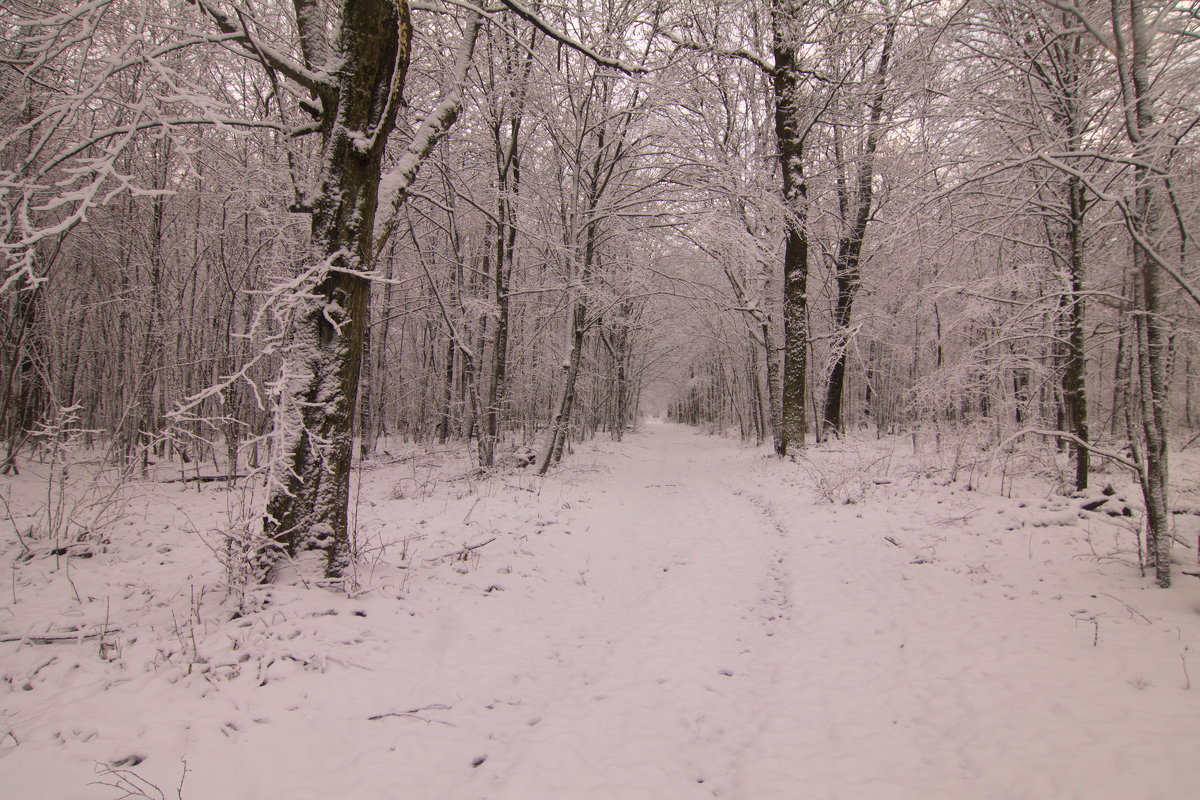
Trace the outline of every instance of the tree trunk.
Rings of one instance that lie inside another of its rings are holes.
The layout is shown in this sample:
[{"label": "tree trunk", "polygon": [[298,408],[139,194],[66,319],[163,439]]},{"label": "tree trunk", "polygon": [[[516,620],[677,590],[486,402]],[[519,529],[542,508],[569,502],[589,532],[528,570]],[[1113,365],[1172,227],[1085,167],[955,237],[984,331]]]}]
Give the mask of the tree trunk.
[{"label": "tree trunk", "polygon": [[1075,489],[1081,491],[1087,488],[1089,472],[1089,451],[1086,444],[1089,440],[1086,385],[1085,335],[1084,265],[1083,240],[1084,203],[1083,188],[1074,176],[1066,183],[1069,202],[1068,241],[1069,252],[1068,277],[1070,286],[1068,320],[1068,351],[1062,379],[1063,396],[1071,431],[1080,441],[1071,444],[1075,466]]},{"label": "tree trunk", "polygon": [[568,360],[564,365],[564,383],[558,410],[551,428],[546,448],[539,465],[538,474],[545,475],[548,471],[551,464],[561,460],[569,430],[570,419],[575,401],[576,387],[581,361],[586,328],[587,309],[582,302],[577,301],[572,314],[573,331],[572,336],[572,348]]},{"label": "tree trunk", "polygon": [[805,133],[801,118],[802,100],[800,93],[803,79],[798,58],[802,43],[793,30],[802,11],[798,4],[784,0],[775,0],[771,8],[774,58],[775,64],[772,80],[775,109],[774,122],[780,161],[782,193],[787,215],[783,269],[783,356],[781,433],[778,451],[785,456],[790,446],[803,449],[807,435],[806,400],[808,329],[807,313],[808,243],[806,227],[807,213],[807,187],[805,169]]},{"label": "tree trunk", "polygon": [[1155,234],[1155,202],[1153,181],[1157,180],[1149,167],[1154,156],[1149,141],[1155,121],[1149,74],[1150,36],[1142,0],[1129,0],[1129,36],[1127,42],[1120,15],[1119,0],[1112,0],[1111,14],[1118,68],[1125,110],[1127,135],[1134,147],[1135,165],[1135,190],[1132,218],[1134,278],[1140,291],[1141,312],[1136,318],[1139,334],[1136,341],[1142,365],[1141,378],[1142,433],[1145,445],[1142,482],[1147,522],[1147,550],[1155,565],[1157,584],[1166,589],[1171,585],[1170,551],[1172,543],[1168,497],[1167,414],[1168,335],[1163,317],[1162,289],[1159,269],[1146,249]]},{"label": "tree trunk", "polygon": [[510,285],[517,232],[514,208],[510,194],[515,194],[519,187],[520,170],[518,148],[520,124],[519,117],[511,121],[507,153],[498,159],[502,165],[498,171],[499,185],[498,190],[494,285],[494,301],[496,309],[496,327],[492,343],[492,362],[479,445],[480,466],[488,467],[494,464],[495,450],[500,434],[501,411],[506,393],[508,345],[510,321]]},{"label": "tree trunk", "polygon": [[[888,72],[897,23],[893,16],[888,22],[874,79],[875,90],[871,98],[865,141],[853,188],[847,187],[840,181],[839,193],[843,224],[849,225],[839,242],[835,262],[835,274],[837,293],[834,317],[833,363],[828,381],[823,416],[823,426],[826,434],[837,435],[844,432],[843,408],[852,306],[861,285],[862,250],[868,226],[874,210],[874,162],[880,139]],[[840,144],[840,127],[835,129],[835,140]],[[842,161],[840,145],[837,160]]]},{"label": "tree trunk", "polygon": [[[278,411],[275,454],[263,531],[283,555],[291,557],[311,548],[324,551],[326,577],[344,576],[352,557],[347,518],[354,418],[370,284],[362,274],[371,267],[373,229],[384,148],[391,131],[409,59],[411,32],[407,2],[391,0],[346,0],[341,7],[341,24],[332,51],[337,66],[333,82],[313,89],[320,95],[322,148],[318,188],[311,209],[311,257],[321,276],[310,295],[300,300],[294,314],[283,369],[283,394]],[[318,60],[323,67],[323,32],[310,31],[301,14],[300,25],[306,60]]]}]

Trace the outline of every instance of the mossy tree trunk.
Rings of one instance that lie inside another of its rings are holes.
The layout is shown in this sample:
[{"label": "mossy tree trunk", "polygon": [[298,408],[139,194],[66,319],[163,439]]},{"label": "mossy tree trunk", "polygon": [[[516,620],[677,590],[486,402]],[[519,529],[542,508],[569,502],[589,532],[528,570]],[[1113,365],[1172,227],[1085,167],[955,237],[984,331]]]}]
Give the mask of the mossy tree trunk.
[{"label": "mossy tree trunk", "polygon": [[225,33],[234,36],[269,67],[308,90],[321,144],[317,181],[304,203],[311,216],[310,264],[315,285],[294,301],[282,369],[274,455],[263,532],[273,545],[267,563],[312,550],[324,551],[324,575],[333,578],[344,576],[352,554],[347,521],[354,421],[369,303],[373,232],[385,146],[392,131],[410,57],[411,26],[407,0],[345,0],[334,9],[316,0],[294,0],[301,62],[261,46],[242,21],[201,0],[200,8]]}]

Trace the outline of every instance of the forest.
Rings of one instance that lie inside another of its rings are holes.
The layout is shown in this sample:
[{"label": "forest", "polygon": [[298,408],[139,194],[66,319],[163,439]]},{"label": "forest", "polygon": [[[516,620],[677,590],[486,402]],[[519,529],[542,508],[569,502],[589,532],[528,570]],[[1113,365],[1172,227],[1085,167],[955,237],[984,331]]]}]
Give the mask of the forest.
[{"label": "forest", "polygon": [[441,3],[97,0],[5,3],[0,230],[4,259],[0,408],[5,473],[18,469],[18,455],[81,437],[114,466],[147,474],[151,464],[263,477],[268,487],[255,559],[322,548],[331,579],[349,564],[346,512],[351,465],[387,439],[471,442],[483,470],[516,453],[544,475],[578,439],[621,434],[647,410],[773,445],[779,456],[854,430],[970,437],[972,448],[1013,447],[1015,439],[1048,437],[1073,459],[1067,488],[1086,489],[1093,460],[1110,459],[1136,472],[1147,505],[1146,555],[1169,585],[1168,449],[1173,436],[1185,444],[1197,419],[1193,225],[1197,224],[1197,10],[1192,4],[1021,2],[618,2],[548,5]]},{"label": "forest", "polygon": [[[1189,718],[1200,510],[1200,270],[1200,4],[1161,0],[0,0],[0,553],[10,567],[0,621],[0,769],[31,798],[91,797],[77,768],[94,761],[99,784],[123,797],[393,797],[395,781],[413,781],[413,797],[1175,797],[1200,776],[1180,766]],[[308,768],[407,724],[403,767],[367,755],[360,788]],[[1069,741],[1094,724],[1105,730],[1065,761],[1013,742]],[[155,703],[193,715],[196,728],[154,728]],[[287,766],[263,785],[251,760],[275,755]],[[816,707],[835,718],[824,738],[802,726]],[[334,746],[286,739],[332,724]],[[1026,691],[1058,709],[1021,716]],[[317,679],[350,670],[369,690]],[[865,767],[849,755],[861,744],[882,754]],[[947,695],[923,689],[929,674],[955,688]],[[492,654],[498,673],[475,663],[474,646]]]},{"label": "forest", "polygon": [[1027,2],[613,2],[539,6],[462,4],[100,0],[5,3],[0,226],[3,258],[0,412],[5,473],[18,469],[18,455],[82,437],[116,467],[147,472],[151,463],[266,477],[262,553],[324,547],[331,578],[346,570],[348,473],[384,439],[472,441],[482,469],[519,450],[544,475],[578,439],[620,434],[646,410],[773,444],[779,456],[863,428],[885,434],[952,431],[985,448],[1046,436],[1071,453],[1074,489],[1085,489],[1093,460],[1109,458],[1138,473],[1147,506],[1147,556],[1169,584],[1168,451],[1172,433],[1185,444],[1196,421],[1193,258],[1196,209],[1196,8],[1187,4]]}]

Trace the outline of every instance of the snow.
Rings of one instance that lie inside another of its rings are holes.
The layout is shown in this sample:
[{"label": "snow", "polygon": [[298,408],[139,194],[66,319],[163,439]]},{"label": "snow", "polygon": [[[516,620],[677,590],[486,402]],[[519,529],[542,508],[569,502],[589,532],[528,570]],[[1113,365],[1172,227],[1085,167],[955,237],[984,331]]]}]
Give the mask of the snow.
[{"label": "snow", "polygon": [[[112,526],[90,559],[19,559],[15,538],[6,527],[0,614],[0,783],[7,798],[68,800],[123,796],[95,781],[140,780],[147,796],[198,798],[698,798],[1090,798],[1192,797],[1200,783],[1200,685],[1200,597],[1200,581],[1183,576],[1166,592],[1139,576],[1130,519],[1079,510],[1080,500],[1052,495],[1036,475],[970,491],[904,440],[833,444],[793,462],[681,427],[652,424],[623,442],[584,444],[545,480],[517,467],[481,479],[460,451],[405,448],[365,466],[357,508],[362,590],[353,597],[301,586],[271,586],[269,602],[236,620],[222,601],[220,566],[200,535],[236,512],[239,496],[214,484],[143,484],[126,522]],[[38,463],[0,486],[19,523],[36,508]]]}]

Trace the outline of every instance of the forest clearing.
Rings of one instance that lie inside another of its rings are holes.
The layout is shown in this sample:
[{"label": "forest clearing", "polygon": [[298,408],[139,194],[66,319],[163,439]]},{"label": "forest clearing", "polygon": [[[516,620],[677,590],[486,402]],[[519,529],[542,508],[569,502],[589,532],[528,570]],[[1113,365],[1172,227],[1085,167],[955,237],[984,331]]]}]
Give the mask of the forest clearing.
[{"label": "forest clearing", "polygon": [[1136,538],[1126,516],[1080,510],[1085,499],[1049,495],[1026,477],[1013,484],[953,482],[932,448],[914,455],[908,440],[852,442],[814,450],[797,463],[679,426],[653,424],[624,442],[583,446],[567,468],[542,481],[519,469],[474,482],[462,476],[468,454],[420,448],[377,457],[364,468],[356,507],[365,558],[360,590],[349,596],[295,586],[259,587],[261,608],[231,621],[219,591],[220,569],[205,545],[239,494],[220,486],[140,485],[130,518],[88,559],[19,561],[3,585],[3,734],[0,768],[9,797],[67,800],[120,797],[97,783],[127,783],[165,797],[245,798],[937,798],[1182,798],[1200,778],[1194,757],[1200,689],[1200,580],[1163,592],[1138,574]]}]

